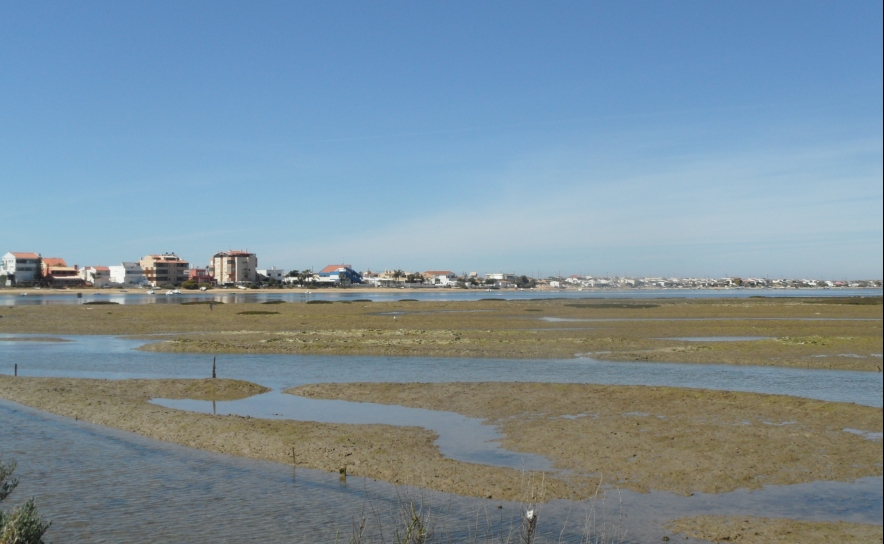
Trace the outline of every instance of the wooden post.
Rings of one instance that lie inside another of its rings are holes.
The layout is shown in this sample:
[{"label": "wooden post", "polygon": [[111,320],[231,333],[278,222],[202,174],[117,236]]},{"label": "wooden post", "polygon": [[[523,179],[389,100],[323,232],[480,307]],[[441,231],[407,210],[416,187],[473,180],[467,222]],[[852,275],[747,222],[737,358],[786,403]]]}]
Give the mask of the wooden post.
[{"label": "wooden post", "polygon": [[18,367],[17,362],[14,366],[15,370],[14,371],[14,375],[17,376],[17,365]]},{"label": "wooden post", "polygon": [[292,449],[293,465],[296,466],[297,464],[296,459],[296,455],[294,446],[293,445]]},{"label": "wooden post", "polygon": [[216,377],[216,357],[213,357],[213,363],[212,374],[212,378],[215,379]]},{"label": "wooden post", "polygon": [[339,469],[340,479],[340,480],[345,482],[347,476],[346,465]]}]

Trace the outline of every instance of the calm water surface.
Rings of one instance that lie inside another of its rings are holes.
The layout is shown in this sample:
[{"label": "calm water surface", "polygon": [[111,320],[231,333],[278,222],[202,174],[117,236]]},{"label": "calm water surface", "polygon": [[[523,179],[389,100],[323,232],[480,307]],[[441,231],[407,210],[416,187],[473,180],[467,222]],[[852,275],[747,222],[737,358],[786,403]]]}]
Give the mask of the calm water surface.
[{"label": "calm water surface", "polygon": [[83,299],[77,299],[76,294],[52,291],[24,296],[11,290],[0,294],[0,306],[74,304],[90,301],[109,301],[124,304],[162,304],[213,300],[226,303],[250,303],[280,300],[291,302],[303,302],[307,300],[320,300],[343,301],[368,300],[379,302],[412,299],[420,301],[473,301],[485,298],[516,300],[529,300],[558,298],[571,299],[631,298],[636,299],[661,298],[746,298],[756,296],[781,297],[813,297],[882,296],[884,289],[724,289],[719,290],[687,289],[648,289],[581,291],[572,290],[560,291],[499,291],[447,289],[402,289],[397,292],[375,292],[369,291],[349,292],[345,289],[332,289],[312,290],[308,295],[304,289],[251,291],[217,289],[207,292],[184,292],[180,295],[168,296],[159,288],[154,295],[146,295],[144,290],[132,289],[125,293],[116,290],[98,291],[84,294]]}]

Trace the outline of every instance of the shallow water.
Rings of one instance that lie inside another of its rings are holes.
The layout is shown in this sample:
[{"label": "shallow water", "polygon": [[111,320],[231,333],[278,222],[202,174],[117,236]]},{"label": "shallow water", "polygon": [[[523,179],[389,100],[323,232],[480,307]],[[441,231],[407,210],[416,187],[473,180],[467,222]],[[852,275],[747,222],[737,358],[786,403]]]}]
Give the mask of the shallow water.
[{"label": "shallow water", "polygon": [[20,375],[80,377],[113,379],[134,378],[201,378],[211,376],[212,360],[217,357],[218,376],[247,380],[278,390],[308,383],[344,382],[391,382],[518,381],[620,385],[651,385],[783,394],[829,401],[851,402],[878,407],[884,406],[884,374],[871,372],[751,366],[597,361],[589,358],[536,360],[308,355],[225,355],[143,352],[134,349],[145,342],[105,336],[59,336],[74,341],[58,343],[0,342],[0,373],[13,374],[13,362],[18,362]]},{"label": "shallow water", "polygon": [[370,291],[350,292],[344,289],[330,289],[312,290],[308,295],[304,289],[252,291],[216,289],[208,292],[184,292],[180,295],[166,296],[163,290],[157,290],[155,295],[146,295],[144,290],[133,289],[126,293],[113,290],[88,292],[80,299],[73,293],[56,292],[30,293],[26,296],[11,290],[0,294],[0,306],[75,304],[91,301],[108,301],[123,304],[163,304],[214,300],[226,303],[249,303],[273,301],[302,302],[309,300],[351,301],[370,300],[375,302],[396,301],[406,298],[421,301],[474,301],[482,299],[530,300],[559,298],[566,299],[594,299],[617,298],[647,299],[652,298],[744,298],[764,296],[769,297],[821,297],[882,296],[884,289],[747,289],[640,289],[584,291],[540,291],[536,290],[502,291],[446,289],[402,289],[397,292],[374,292]]},{"label": "shallow water", "polygon": [[552,463],[543,456],[509,451],[500,446],[497,441],[503,439],[503,435],[496,430],[494,426],[483,424],[483,420],[464,416],[456,413],[390,405],[306,398],[275,391],[235,401],[207,401],[187,399],[153,399],[153,403],[170,408],[205,413],[230,414],[267,419],[286,419],[332,423],[367,424],[385,424],[397,426],[418,426],[434,431],[440,435],[436,442],[442,454],[450,458],[467,462],[535,471],[551,471]]},{"label": "shallow water", "polygon": [[[54,541],[142,542],[159,541],[225,542],[245,539],[261,541],[332,542],[338,529],[348,536],[349,523],[369,503],[391,519],[400,489],[384,483],[352,479],[343,486],[335,475],[299,468],[294,479],[291,467],[203,452],[59,417],[0,400],[0,451],[6,459],[17,458],[22,485],[9,504],[34,494],[42,511],[55,522],[48,538]],[[612,384],[647,384],[765,392],[882,406],[882,377],[881,373],[715,365],[604,362],[587,359],[555,360],[502,360],[264,355],[221,355],[216,357],[219,376],[250,380],[278,390],[305,383],[363,381],[535,381]],[[690,514],[756,515],[882,523],[882,477],[846,482],[821,482],[791,486],[771,486],[758,491],[682,497],[666,493],[622,493],[630,542],[660,541],[665,532],[660,524],[667,519]],[[213,355],[141,352],[133,349],[144,342],[104,336],[66,336],[70,343],[0,342],[0,371],[11,373],[15,361],[22,375],[116,378],[208,377],[211,373]],[[417,413],[401,407],[299,398],[274,392],[266,396],[285,403],[299,419],[382,422],[413,424]],[[444,512],[445,524],[456,543],[468,536],[459,530],[488,514],[497,527],[512,528],[519,511],[518,504],[459,497],[419,490],[427,505]],[[555,542],[566,519],[570,519],[563,542],[579,542],[582,529],[579,523],[590,504],[556,501],[544,506],[543,526],[548,542]],[[478,462],[501,462],[482,435],[444,446],[453,455],[473,456]],[[273,403],[250,406],[247,399],[233,410],[258,415],[280,407]],[[620,508],[610,495],[605,505],[610,523],[616,523]],[[436,422],[429,417],[425,426],[437,426],[445,433],[460,415]],[[495,430],[472,420],[478,431]],[[198,408],[208,411],[209,401]]]},{"label": "shallow water", "polygon": [[[365,510],[371,518],[375,512],[387,529],[386,541],[391,543],[390,521],[396,514],[398,496],[409,495],[433,510],[437,535],[447,535],[452,543],[470,540],[472,529],[498,534],[513,529],[521,510],[517,503],[467,498],[432,491],[397,488],[387,483],[351,478],[344,482],[328,473],[195,450],[41,412],[0,399],[0,452],[6,460],[17,460],[20,486],[4,504],[10,507],[33,495],[42,514],[54,522],[46,538],[53,542],[243,542],[334,542],[337,532],[346,543],[352,522]],[[657,492],[644,494],[622,491],[622,511],[615,491],[595,506],[597,514],[606,518],[609,527],[618,525],[621,511],[628,537],[623,542],[659,542],[667,532],[661,528],[666,519],[692,514],[766,515],[822,520],[839,520],[882,524],[882,477],[846,483],[836,482],[767,487],[761,490],[686,497]],[[564,526],[562,542],[579,542],[590,502],[554,501],[541,507],[540,542],[557,542]]]}]

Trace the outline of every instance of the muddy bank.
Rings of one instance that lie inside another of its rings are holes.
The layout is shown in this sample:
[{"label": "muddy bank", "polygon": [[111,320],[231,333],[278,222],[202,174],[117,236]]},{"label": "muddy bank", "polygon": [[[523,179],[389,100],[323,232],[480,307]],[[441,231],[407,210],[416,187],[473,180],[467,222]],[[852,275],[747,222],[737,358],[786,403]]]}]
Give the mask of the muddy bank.
[{"label": "muddy bank", "polygon": [[660,387],[530,383],[441,383],[427,384],[353,383],[349,384],[317,384],[295,387],[285,392],[308,397],[378,403],[457,412],[471,417],[482,418],[498,426],[505,436],[503,443],[507,449],[543,455],[554,461],[555,467],[588,477],[604,476],[604,480],[635,491],[659,490],[687,494],[694,492],[717,493],[776,484],[791,484],[825,480],[851,481],[862,476],[882,475],[882,442],[848,432],[844,428],[880,433],[882,429],[882,409],[843,403],[831,403],[783,396]]},{"label": "muddy bank", "polygon": [[[194,305],[164,304],[105,306],[29,306],[0,308],[0,333],[138,335],[158,342],[143,349],[158,351],[213,353],[267,353],[505,358],[571,358],[585,353],[602,359],[782,366],[877,371],[882,367],[882,305],[879,299],[814,299],[750,299],[568,300],[342,303],[321,304],[283,303],[270,306],[259,304]],[[672,337],[767,337],[771,339],[742,342],[685,342]]]},{"label": "muddy bank", "polygon": [[594,489],[593,482],[576,476],[567,481],[546,475],[542,491],[529,483],[534,477],[516,470],[467,463],[443,458],[435,444],[436,434],[423,428],[382,425],[354,425],[259,419],[236,416],[217,416],[169,409],[148,403],[151,398],[189,398],[207,400],[232,400],[264,392],[265,388],[251,383],[234,380],[105,380],[54,378],[28,378],[0,376],[0,397],[48,412],[140,434],[152,438],[219,453],[290,464],[295,460],[296,466],[336,472],[345,467],[351,477],[365,477],[463,495],[504,500],[528,500],[527,492],[544,499],[581,499],[589,497]]},{"label": "muddy bank", "polygon": [[754,517],[720,516],[699,516],[678,519],[666,524],[667,529],[677,533],[714,542],[736,542],[748,544],[788,544],[875,543],[884,541],[884,531],[881,526],[841,522],[818,522]]}]

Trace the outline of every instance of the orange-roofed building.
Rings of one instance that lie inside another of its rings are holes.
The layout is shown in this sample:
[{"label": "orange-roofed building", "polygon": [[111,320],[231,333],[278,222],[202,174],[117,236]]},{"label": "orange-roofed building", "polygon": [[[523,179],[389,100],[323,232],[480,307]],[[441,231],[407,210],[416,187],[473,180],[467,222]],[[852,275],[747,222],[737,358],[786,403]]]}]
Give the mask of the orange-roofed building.
[{"label": "orange-roofed building", "polygon": [[0,262],[0,277],[5,277],[5,286],[14,286],[33,285],[38,279],[38,273],[41,269],[40,262],[41,258],[39,254],[30,252],[8,252],[2,258]]},{"label": "orange-roofed building", "polygon": [[55,257],[41,258],[43,281],[55,287],[74,287],[82,285],[85,281],[80,277],[80,272],[77,266],[69,267],[64,259]]},{"label": "orange-roofed building", "polygon": [[348,264],[334,264],[324,267],[318,274],[318,279],[319,283],[327,283],[337,285],[361,284],[363,280],[362,276],[357,272]]}]

